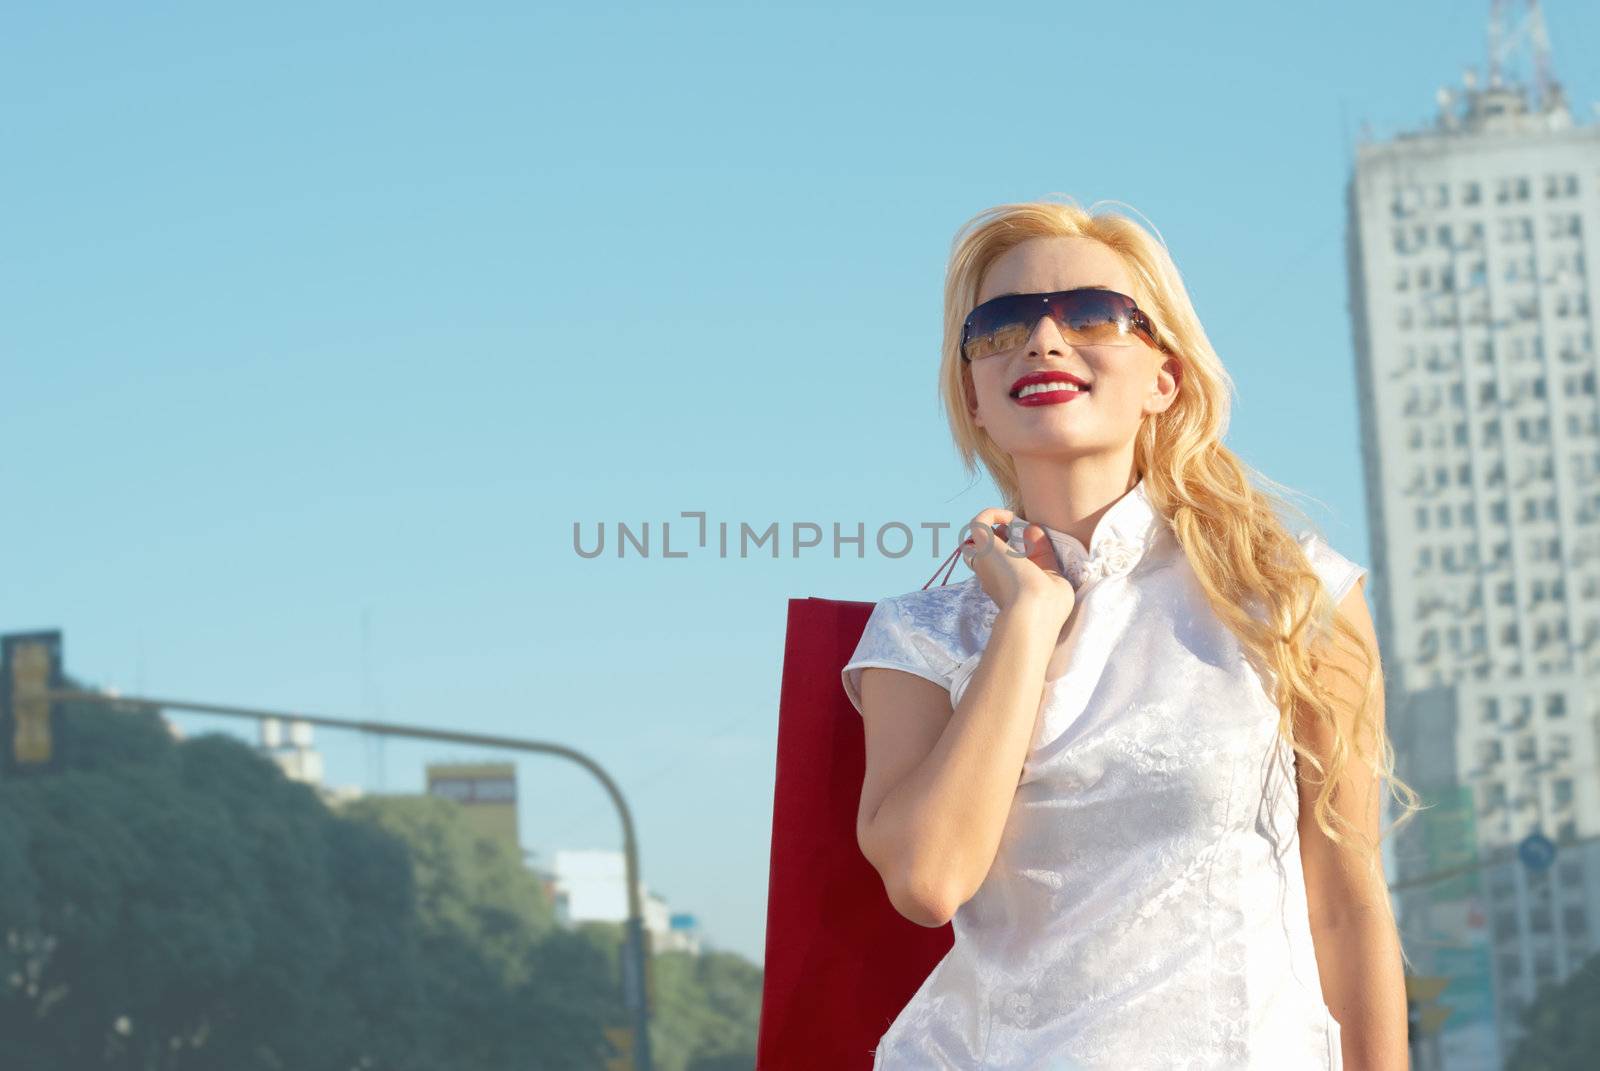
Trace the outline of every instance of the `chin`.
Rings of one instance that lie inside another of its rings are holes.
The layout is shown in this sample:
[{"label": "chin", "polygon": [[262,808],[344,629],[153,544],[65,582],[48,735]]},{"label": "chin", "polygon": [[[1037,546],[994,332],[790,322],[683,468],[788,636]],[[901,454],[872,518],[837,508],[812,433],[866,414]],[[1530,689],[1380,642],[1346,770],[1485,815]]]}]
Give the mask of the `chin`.
[{"label": "chin", "polygon": [[1074,457],[1103,450],[1105,446],[1080,434],[1059,434],[1041,435],[1036,433],[1028,435],[1014,435],[1003,439],[996,437],[995,442],[1000,448],[1013,457]]}]

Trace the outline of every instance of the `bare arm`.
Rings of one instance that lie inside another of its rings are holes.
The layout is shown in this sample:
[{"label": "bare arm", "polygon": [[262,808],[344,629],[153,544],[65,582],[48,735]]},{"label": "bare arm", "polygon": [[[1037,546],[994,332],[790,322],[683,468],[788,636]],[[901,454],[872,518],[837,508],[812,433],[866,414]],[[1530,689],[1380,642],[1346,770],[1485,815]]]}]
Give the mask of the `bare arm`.
[{"label": "bare arm", "polygon": [[[1340,1024],[1344,1063],[1352,1071],[1409,1067],[1406,995],[1400,943],[1377,850],[1370,861],[1331,841],[1316,823],[1311,807],[1319,786],[1300,780],[1300,840],[1312,933],[1321,983],[1328,1007]],[[1381,829],[1381,782],[1353,756],[1354,718],[1367,666],[1364,658],[1341,637],[1327,652],[1317,670],[1337,699],[1343,732],[1352,745],[1351,757],[1331,801],[1336,810],[1376,843]],[[1337,610],[1375,646],[1373,622],[1364,595],[1364,583],[1357,583]],[[1321,724],[1309,730],[1308,744],[1320,757],[1327,755],[1333,738]],[[1385,725],[1381,681],[1374,712],[1379,732]],[[1362,744],[1370,749],[1373,738],[1365,736]]]},{"label": "bare arm", "polygon": [[1057,554],[1042,528],[1029,524],[1022,533],[1022,554],[1009,549],[1005,539],[1016,514],[1000,508],[981,511],[968,525],[973,537],[963,544],[963,555],[998,611],[958,709],[954,709],[942,685],[896,669],[864,670],[860,683],[866,742],[866,769],[857,821],[857,843],[881,876],[892,903],[910,920],[929,927],[941,926],[977,891],[993,863],[1031,742],[1049,659],[1075,606],[1075,591],[1058,570]]},{"label": "bare arm", "polygon": [[869,749],[893,750],[905,770],[899,775],[883,762],[878,785],[865,784],[859,838],[863,852],[882,875],[891,900],[903,914],[922,925],[941,926],[977,891],[994,860],[1031,742],[1043,689],[1045,669],[1060,630],[1048,612],[1036,612],[1031,603],[1019,603],[997,615],[986,647],[957,708],[942,718],[931,717],[929,705],[942,701],[949,712],[949,697],[942,689],[915,676],[890,669],[865,669],[861,686]]}]

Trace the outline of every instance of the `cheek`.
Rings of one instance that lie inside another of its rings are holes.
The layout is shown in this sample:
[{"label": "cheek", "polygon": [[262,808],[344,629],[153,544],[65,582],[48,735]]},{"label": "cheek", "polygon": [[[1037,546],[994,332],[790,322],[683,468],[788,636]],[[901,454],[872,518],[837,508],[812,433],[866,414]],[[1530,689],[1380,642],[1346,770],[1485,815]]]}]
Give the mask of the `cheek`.
[{"label": "cheek", "polygon": [[1007,385],[997,376],[986,376],[981,379],[975,379],[974,388],[974,396],[978,401],[980,415],[986,415],[992,419],[997,414],[1002,412],[1009,401]]},{"label": "cheek", "polygon": [[1130,404],[1139,405],[1149,386],[1144,374],[1125,368],[1119,369],[1103,372],[1095,381],[1095,392],[1101,395],[1101,400],[1118,405]]}]

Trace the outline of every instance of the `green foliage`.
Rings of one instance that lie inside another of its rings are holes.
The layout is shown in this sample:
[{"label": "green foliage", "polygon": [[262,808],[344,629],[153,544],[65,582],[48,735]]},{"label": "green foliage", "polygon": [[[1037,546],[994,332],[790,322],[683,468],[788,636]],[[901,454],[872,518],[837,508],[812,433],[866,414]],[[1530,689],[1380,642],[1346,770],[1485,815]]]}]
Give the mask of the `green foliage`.
[{"label": "green foliage", "polygon": [[[378,831],[332,818],[311,790],[283,778],[275,766],[233,739],[209,736],[177,745],[155,717],[68,706],[58,723],[62,770],[0,782],[0,873],[8,876],[0,921],[19,981],[0,991],[0,1065],[77,1071],[98,1066],[156,1068],[346,1068],[363,1054],[387,1052],[394,1014],[420,998],[409,869],[403,847]],[[353,1034],[348,1020],[365,1012],[370,1029]]]},{"label": "green foliage", "polygon": [[[68,705],[57,724],[59,769],[0,782],[0,1068],[65,1071],[115,1067],[154,1071],[377,1069],[409,1071],[589,1070],[597,1065],[602,1025],[628,1022],[619,998],[621,926],[596,923],[561,929],[541,883],[506,846],[477,836],[456,803],[430,797],[373,797],[330,811],[312,789],[284,778],[275,765],[232,737],[210,736],[174,742],[157,718]],[[656,1006],[651,1038],[659,1071],[713,1071],[752,1066],[760,971],[730,954],[655,956]]]},{"label": "green foliage", "polygon": [[762,978],[759,968],[740,957],[724,952],[706,952],[697,956],[671,950],[654,956],[656,1006],[652,1026],[652,1053],[661,1071],[726,1071],[733,1068],[750,1069],[754,1064]]},{"label": "green foliage", "polygon": [[1592,956],[1561,984],[1542,987],[1536,1000],[1523,1013],[1521,1025],[1525,1033],[1507,1064],[1507,1071],[1585,1071],[1595,1066],[1595,1054],[1600,1051],[1600,1018],[1594,1011],[1600,1004],[1600,953]]},{"label": "green foliage", "polygon": [[542,936],[554,929],[553,908],[539,880],[525,868],[507,845],[478,836],[456,803],[436,796],[368,797],[352,801],[340,810],[345,817],[378,828],[403,841],[409,850],[420,921],[427,934],[456,934],[494,963],[503,982],[515,985],[526,981],[530,954]]}]

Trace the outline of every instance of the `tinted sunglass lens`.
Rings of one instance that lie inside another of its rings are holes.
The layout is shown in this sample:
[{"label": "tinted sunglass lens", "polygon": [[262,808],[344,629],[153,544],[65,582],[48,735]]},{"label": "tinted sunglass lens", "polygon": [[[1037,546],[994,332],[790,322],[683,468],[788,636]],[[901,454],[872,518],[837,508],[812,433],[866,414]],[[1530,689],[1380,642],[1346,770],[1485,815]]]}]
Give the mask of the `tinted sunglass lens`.
[{"label": "tinted sunglass lens", "polygon": [[1085,345],[1105,345],[1132,344],[1129,302],[1120,295],[1105,291],[1091,290],[1072,291],[1056,303],[1054,310],[1057,323],[1062,326],[1063,333],[1069,343]]},{"label": "tinted sunglass lens", "polygon": [[967,320],[965,354],[970,361],[1011,349],[1024,343],[1041,317],[1048,315],[1055,321],[1067,342],[1073,345],[1132,345],[1135,341],[1131,316],[1131,302],[1123,296],[1107,291],[1084,289],[1044,297],[1038,294],[1006,295],[977,306]]}]

